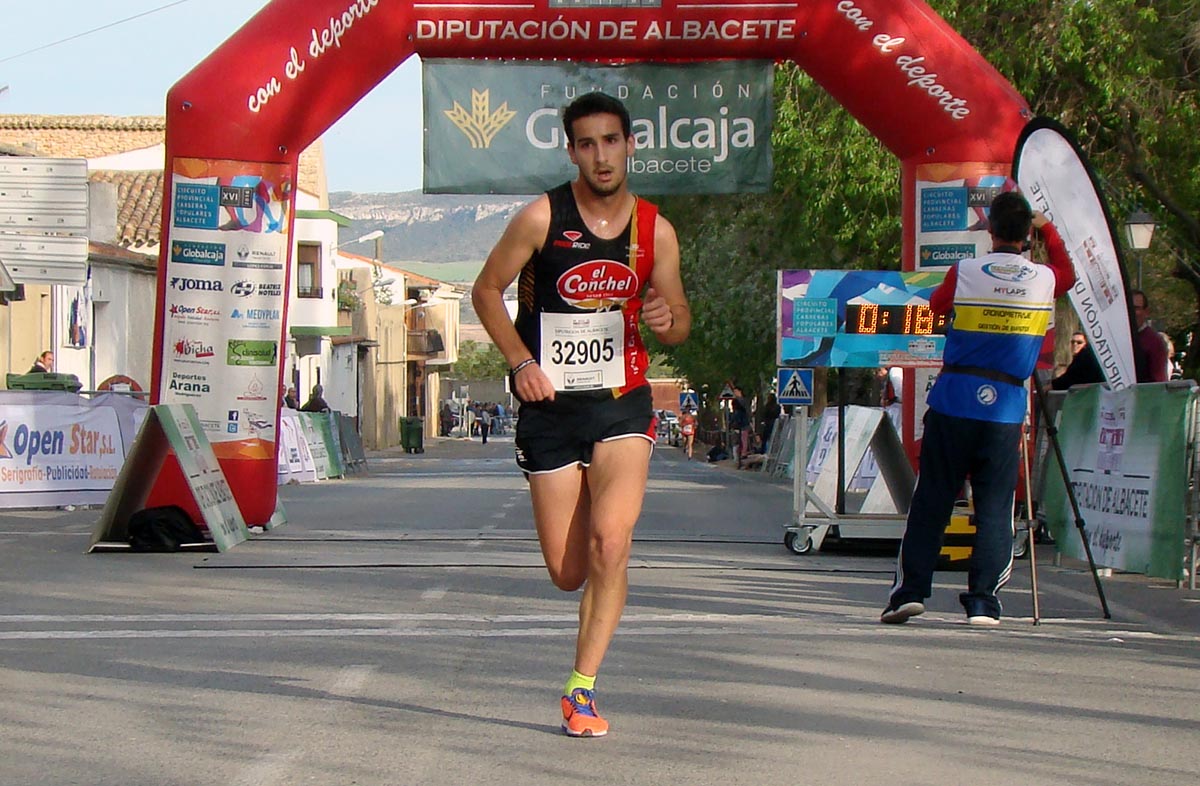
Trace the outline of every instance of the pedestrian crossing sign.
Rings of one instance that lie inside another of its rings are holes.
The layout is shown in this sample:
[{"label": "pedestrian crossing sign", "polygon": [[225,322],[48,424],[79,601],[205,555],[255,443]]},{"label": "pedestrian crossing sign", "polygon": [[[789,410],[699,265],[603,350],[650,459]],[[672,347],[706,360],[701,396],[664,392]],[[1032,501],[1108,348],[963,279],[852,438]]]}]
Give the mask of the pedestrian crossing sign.
[{"label": "pedestrian crossing sign", "polygon": [[697,394],[693,391],[687,391],[679,393],[679,403],[680,413],[692,409],[698,410],[698,403]]},{"label": "pedestrian crossing sign", "polygon": [[778,394],[777,398],[779,405],[811,405],[813,400],[813,369],[778,368],[777,386]]}]

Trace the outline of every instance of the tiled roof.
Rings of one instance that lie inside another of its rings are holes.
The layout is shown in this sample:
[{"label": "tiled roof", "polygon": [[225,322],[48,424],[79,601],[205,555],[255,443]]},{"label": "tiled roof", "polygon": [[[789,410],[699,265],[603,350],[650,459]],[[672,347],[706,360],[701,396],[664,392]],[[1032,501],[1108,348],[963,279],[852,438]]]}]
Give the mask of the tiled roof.
[{"label": "tiled roof", "polygon": [[89,174],[89,181],[111,183],[117,187],[117,240],[120,245],[131,248],[153,247],[159,245],[163,186],[163,174],[162,170],[134,171],[92,170]]},{"label": "tiled roof", "polygon": [[89,258],[96,261],[104,261],[136,267],[148,272],[153,273],[157,271],[157,259],[152,256],[134,252],[120,246],[92,241],[89,244]]},{"label": "tiled roof", "polygon": [[[92,159],[151,148],[165,142],[166,120],[161,116],[52,115],[0,115],[0,149],[21,151],[41,157],[86,158]],[[89,174],[90,180],[115,183],[118,188],[118,236],[121,243],[134,248],[158,245],[160,238],[160,229],[163,179],[161,171],[113,171],[97,170]],[[301,153],[297,173],[298,188],[320,197],[323,207],[327,207],[327,191],[322,143],[318,140]]]},{"label": "tiled roof", "polygon": [[164,117],[143,116],[123,117],[96,115],[80,116],[32,115],[0,115],[0,143],[25,149],[35,155],[44,157],[93,158],[152,147],[164,141],[166,125]]}]

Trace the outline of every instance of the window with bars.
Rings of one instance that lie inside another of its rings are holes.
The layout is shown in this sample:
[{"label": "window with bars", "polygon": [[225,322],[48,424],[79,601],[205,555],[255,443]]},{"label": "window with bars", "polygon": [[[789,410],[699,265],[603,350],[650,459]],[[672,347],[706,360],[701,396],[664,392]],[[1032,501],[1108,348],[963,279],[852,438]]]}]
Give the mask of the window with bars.
[{"label": "window with bars", "polygon": [[299,243],[296,252],[297,297],[302,298],[322,298],[324,293],[321,287],[321,248],[320,244],[304,243]]}]

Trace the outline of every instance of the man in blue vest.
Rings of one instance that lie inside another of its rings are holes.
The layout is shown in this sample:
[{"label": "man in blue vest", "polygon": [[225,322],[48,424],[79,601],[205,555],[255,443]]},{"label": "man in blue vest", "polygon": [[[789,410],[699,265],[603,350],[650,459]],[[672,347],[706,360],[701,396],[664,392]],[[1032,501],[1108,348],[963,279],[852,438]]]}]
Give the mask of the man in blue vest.
[{"label": "man in blue vest", "polygon": [[[1024,384],[1033,371],[1058,296],[1068,292],[1075,279],[1071,261],[1055,227],[1017,192],[1005,192],[993,199],[988,217],[993,250],[981,258],[960,260],[929,299],[934,313],[954,315],[947,335],[941,371],[929,395],[917,485],[912,499],[888,604],[881,616],[882,623],[899,624],[925,612],[924,601],[932,594],[932,576],[954,504],[969,475],[973,499],[976,536],[969,567],[968,591],[959,596],[971,625],[998,626],[1002,609],[996,594],[1010,576],[1012,563],[1013,505],[1019,462],[1019,442],[1029,396]],[[1020,254],[1032,228],[1044,239],[1050,264],[1035,264]]]}]

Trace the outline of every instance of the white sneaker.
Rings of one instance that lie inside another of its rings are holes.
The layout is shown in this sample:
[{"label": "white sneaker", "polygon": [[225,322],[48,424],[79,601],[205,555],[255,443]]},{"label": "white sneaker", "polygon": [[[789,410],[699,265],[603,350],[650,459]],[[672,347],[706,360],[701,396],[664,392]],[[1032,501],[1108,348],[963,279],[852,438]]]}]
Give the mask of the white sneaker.
[{"label": "white sneaker", "polygon": [[923,603],[913,601],[904,603],[899,606],[894,608],[890,606],[882,612],[880,619],[881,623],[888,624],[902,624],[907,622],[909,618],[923,614],[925,610]]},{"label": "white sneaker", "polygon": [[991,627],[1000,626],[1000,620],[1001,619],[985,615],[974,615],[968,617],[967,621],[969,625],[974,626]]}]

